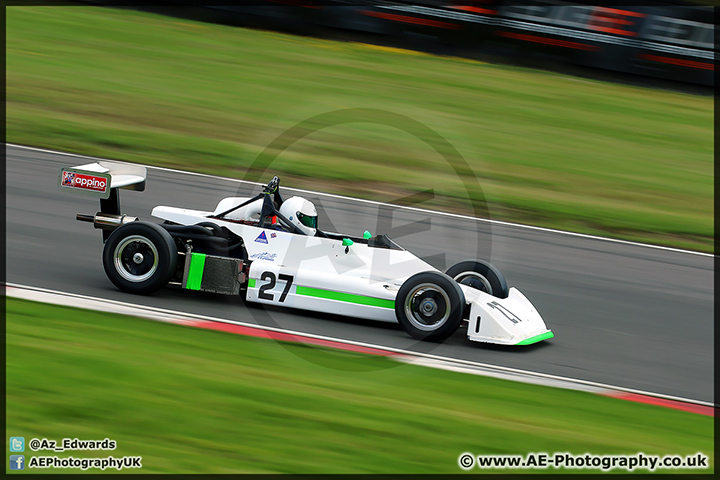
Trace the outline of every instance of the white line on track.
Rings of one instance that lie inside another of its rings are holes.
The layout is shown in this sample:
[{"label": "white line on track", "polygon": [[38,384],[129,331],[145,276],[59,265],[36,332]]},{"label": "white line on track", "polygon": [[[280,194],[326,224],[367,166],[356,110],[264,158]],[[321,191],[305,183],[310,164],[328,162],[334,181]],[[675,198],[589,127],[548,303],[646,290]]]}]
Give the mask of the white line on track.
[{"label": "white line on track", "polygon": [[[445,212],[391,204],[364,199],[288,187],[283,187],[287,190],[292,190],[298,192],[323,196],[368,204],[390,206],[401,209],[450,217],[489,223],[496,225],[500,225],[544,232],[616,243],[701,256],[714,257],[714,254],[663,246],[610,238],[529,225],[501,221]],[[188,175],[198,176],[232,182],[254,185],[263,185],[259,183],[207,174],[180,170],[150,165],[144,165],[146,168]],[[113,160],[70,153],[16,144],[6,143],[6,146],[48,153],[88,159],[98,161],[118,161]]]},{"label": "white line on track", "polygon": [[406,363],[430,366],[447,366],[457,371],[555,387],[593,392],[606,391],[618,391],[713,407],[714,403],[697,400],[616,386],[595,382],[507,367],[499,366],[385,346],[313,334],[273,327],[268,327],[250,323],[147,306],[111,300],[31,286],[12,283],[6,283],[6,296],[78,308],[103,311],[141,317],[171,323],[184,323],[194,320],[203,320],[236,325],[264,331],[281,333],[374,349],[383,350],[410,357],[410,359],[397,359]]}]

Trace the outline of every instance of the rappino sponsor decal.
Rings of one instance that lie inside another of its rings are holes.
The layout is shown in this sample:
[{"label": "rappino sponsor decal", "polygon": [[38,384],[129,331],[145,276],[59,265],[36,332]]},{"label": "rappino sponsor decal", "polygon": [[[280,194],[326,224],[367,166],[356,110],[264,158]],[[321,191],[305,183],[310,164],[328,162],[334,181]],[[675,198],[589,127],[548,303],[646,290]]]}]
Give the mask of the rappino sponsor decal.
[{"label": "rappino sponsor decal", "polygon": [[88,190],[103,192],[107,191],[107,179],[103,177],[63,171],[62,176],[62,186],[65,187],[78,188]]},{"label": "rappino sponsor decal", "polygon": [[267,244],[268,242],[265,232],[263,231],[255,240],[255,242],[263,243]]}]

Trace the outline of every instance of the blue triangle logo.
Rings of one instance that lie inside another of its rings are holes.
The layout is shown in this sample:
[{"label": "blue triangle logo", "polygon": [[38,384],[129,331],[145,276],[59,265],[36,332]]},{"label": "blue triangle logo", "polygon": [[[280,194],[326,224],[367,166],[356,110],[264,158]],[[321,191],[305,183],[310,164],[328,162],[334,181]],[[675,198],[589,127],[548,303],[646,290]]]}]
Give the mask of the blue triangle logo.
[{"label": "blue triangle logo", "polygon": [[263,243],[267,244],[268,242],[265,232],[263,231],[255,240],[255,242]]}]

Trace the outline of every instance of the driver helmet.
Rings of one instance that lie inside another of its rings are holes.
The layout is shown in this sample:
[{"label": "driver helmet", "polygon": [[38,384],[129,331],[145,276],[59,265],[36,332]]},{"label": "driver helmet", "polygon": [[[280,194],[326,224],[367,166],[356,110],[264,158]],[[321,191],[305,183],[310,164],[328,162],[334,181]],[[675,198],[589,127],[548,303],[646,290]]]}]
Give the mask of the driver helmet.
[{"label": "driver helmet", "polygon": [[281,206],[279,212],[308,236],[314,236],[316,233],[318,217],[317,211],[313,203],[302,197],[295,196],[284,201]]}]

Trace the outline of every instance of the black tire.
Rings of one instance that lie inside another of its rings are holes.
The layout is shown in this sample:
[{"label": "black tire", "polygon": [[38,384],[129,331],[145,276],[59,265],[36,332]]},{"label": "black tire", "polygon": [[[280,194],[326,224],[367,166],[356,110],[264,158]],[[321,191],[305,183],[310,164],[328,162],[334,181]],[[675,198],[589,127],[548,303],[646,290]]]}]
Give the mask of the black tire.
[{"label": "black tire", "polygon": [[415,339],[430,341],[440,341],[444,340],[455,332],[462,322],[465,301],[463,293],[458,284],[445,274],[438,272],[422,272],[412,276],[405,281],[398,292],[395,303],[396,318],[406,332]]},{"label": "black tire", "polygon": [[110,281],[121,290],[125,292],[139,294],[150,294],[165,286],[169,281],[176,269],[177,263],[177,248],[170,234],[159,225],[147,222],[136,221],[121,226],[114,230],[106,242],[103,251],[103,267]]},{"label": "black tire", "polygon": [[467,285],[485,292],[499,298],[507,298],[509,294],[509,289],[506,281],[503,275],[498,269],[488,262],[477,260],[470,260],[461,262],[449,268],[446,273],[458,283]]}]

